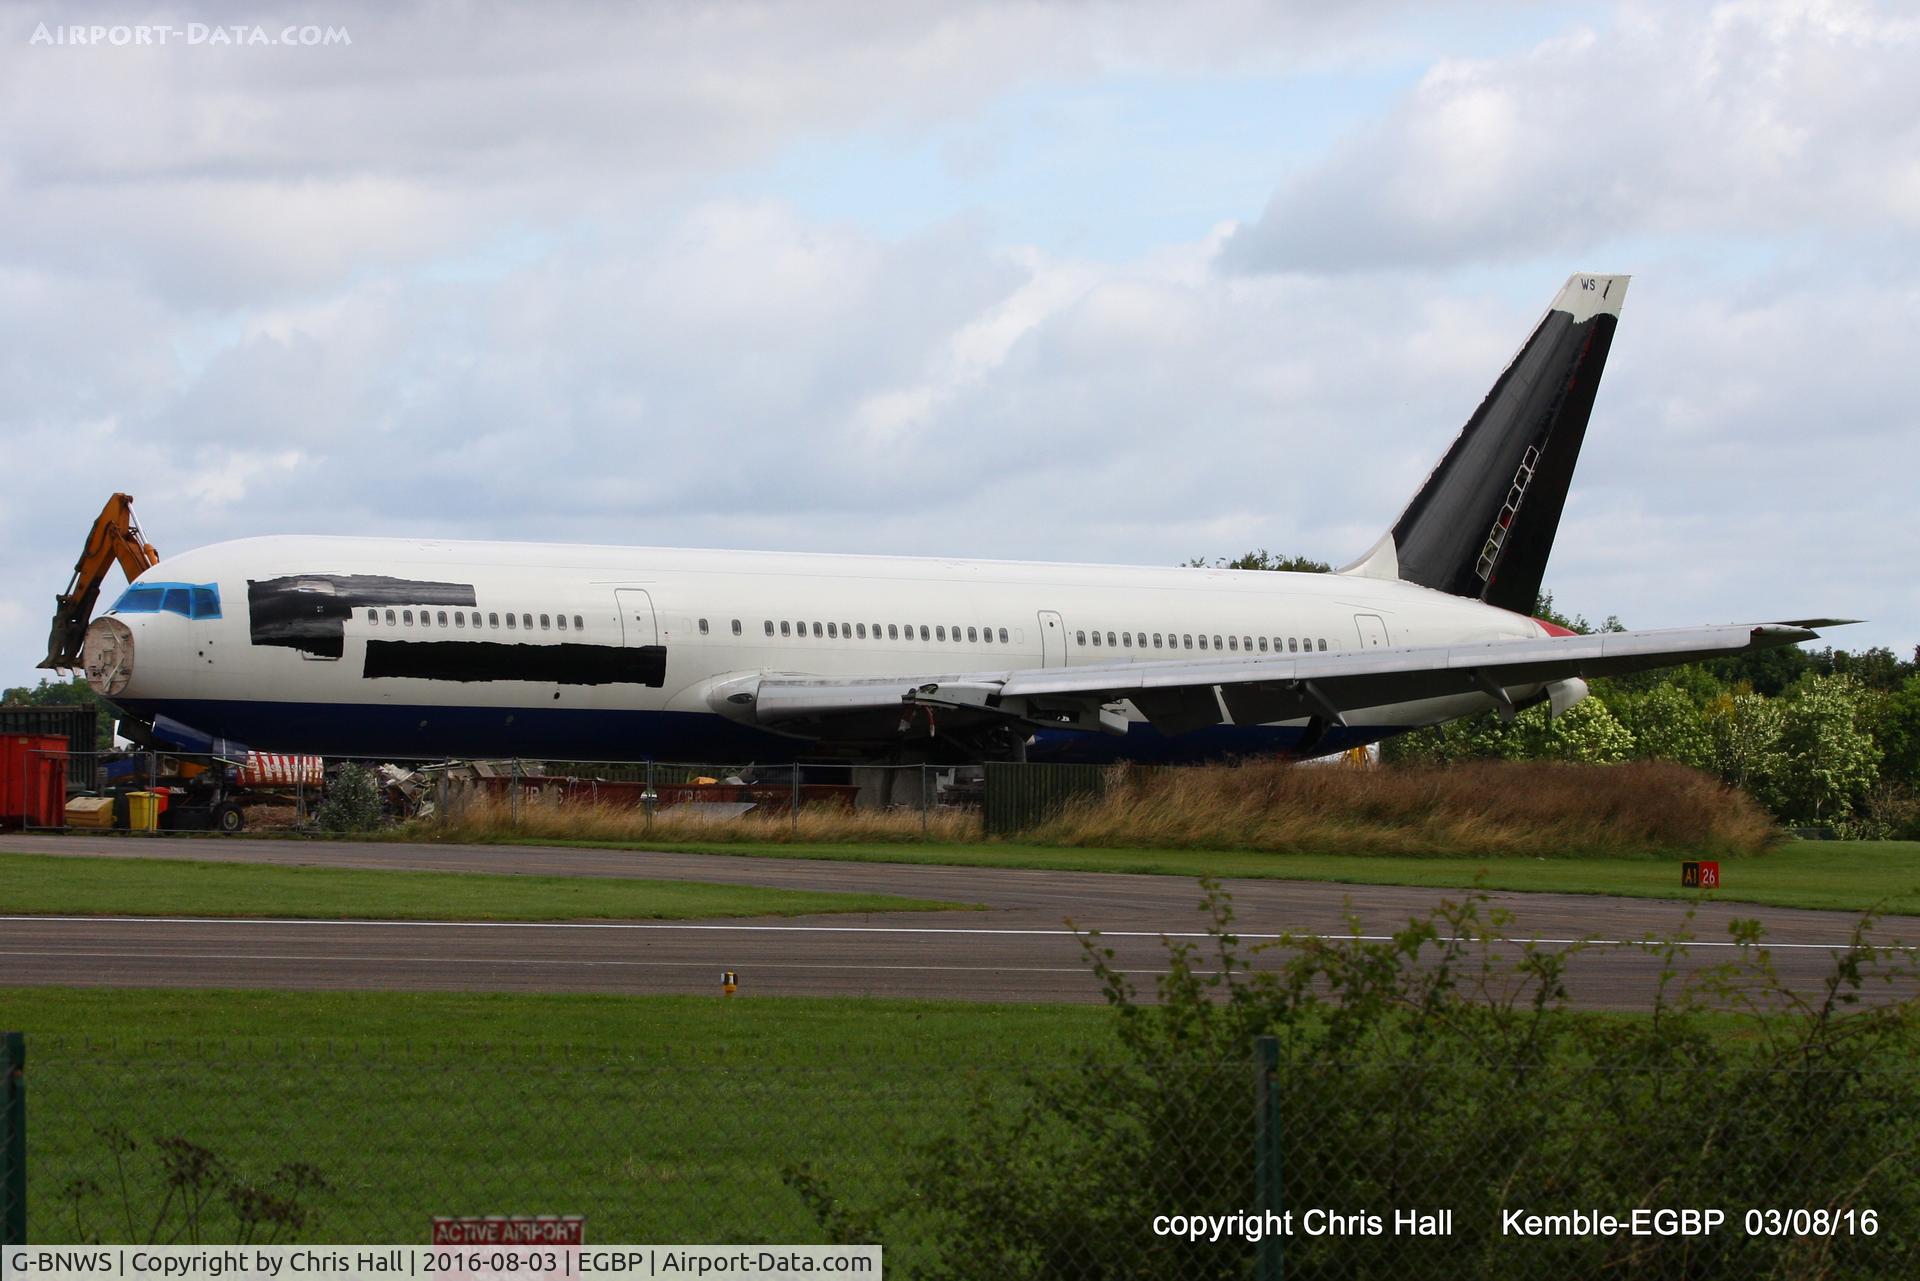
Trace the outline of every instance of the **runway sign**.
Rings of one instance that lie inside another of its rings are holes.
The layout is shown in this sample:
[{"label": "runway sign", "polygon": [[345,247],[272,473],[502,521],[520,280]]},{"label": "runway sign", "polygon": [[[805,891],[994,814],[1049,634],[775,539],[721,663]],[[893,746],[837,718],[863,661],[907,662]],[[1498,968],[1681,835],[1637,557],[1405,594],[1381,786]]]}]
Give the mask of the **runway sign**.
[{"label": "runway sign", "polygon": [[1720,866],[1718,861],[1687,861],[1682,864],[1682,888],[1703,889],[1717,889],[1720,885]]}]

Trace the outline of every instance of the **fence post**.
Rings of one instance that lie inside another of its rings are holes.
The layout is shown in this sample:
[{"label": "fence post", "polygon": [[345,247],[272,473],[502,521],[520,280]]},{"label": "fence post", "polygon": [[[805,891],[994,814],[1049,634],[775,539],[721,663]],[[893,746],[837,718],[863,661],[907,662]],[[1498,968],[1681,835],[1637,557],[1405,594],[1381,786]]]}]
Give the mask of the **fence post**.
[{"label": "fence post", "polygon": [[[1276,1036],[1260,1036],[1254,1042],[1255,1090],[1255,1204],[1262,1215],[1278,1217],[1284,1213],[1282,1190],[1283,1157],[1279,1084],[1279,1043]],[[1282,1281],[1285,1238],[1269,1225],[1257,1243],[1256,1281]]]},{"label": "fence post", "polygon": [[928,835],[929,817],[932,797],[928,789],[928,764],[924,761],[920,768],[920,791],[922,822],[922,841],[926,841]]},{"label": "fence post", "polygon": [[4,1099],[0,1101],[0,1245],[26,1245],[27,1217],[25,1040],[22,1032],[6,1032],[4,1036]]},{"label": "fence post", "polygon": [[521,796],[521,764],[517,756],[512,763],[513,770],[509,788],[510,806],[510,826],[517,831],[518,827]]}]

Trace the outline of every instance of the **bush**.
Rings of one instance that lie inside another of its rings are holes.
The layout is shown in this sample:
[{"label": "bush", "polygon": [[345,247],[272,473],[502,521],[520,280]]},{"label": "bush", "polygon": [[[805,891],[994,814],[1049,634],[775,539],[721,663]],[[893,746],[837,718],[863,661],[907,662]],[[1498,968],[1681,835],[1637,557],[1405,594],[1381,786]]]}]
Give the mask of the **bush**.
[{"label": "bush", "polygon": [[381,825],[383,817],[379,786],[372,772],[357,764],[349,763],[340,767],[326,788],[325,798],[316,810],[315,818],[319,828],[332,833],[356,833],[374,830]]},{"label": "bush", "polygon": [[[1013,1104],[984,1092],[948,1136],[923,1149],[911,1192],[883,1205],[851,1207],[804,1169],[789,1177],[827,1229],[845,1239],[907,1232],[957,1244],[924,1276],[1041,1279],[1250,1277],[1253,1251],[1244,1241],[1190,1242],[1153,1233],[1154,1216],[1254,1209],[1253,1039],[1276,1036],[1284,1206],[1377,1214],[1454,1209],[1452,1235],[1293,1236],[1284,1244],[1289,1279],[1422,1276],[1875,1277],[1898,1273],[1920,1219],[1920,1080],[1914,997],[1855,1010],[1868,983],[1915,977],[1910,957],[1869,946],[1862,920],[1820,996],[1810,1000],[1776,980],[1754,922],[1733,924],[1734,960],[1678,979],[1678,945],[1654,947],[1663,978],[1641,1017],[1576,1015],[1567,1009],[1567,977],[1580,952],[1507,942],[1507,920],[1476,893],[1380,940],[1289,938],[1277,967],[1249,973],[1226,895],[1209,888],[1207,946],[1172,942],[1155,1004],[1143,1004],[1096,934],[1083,939],[1091,967],[1118,1016],[1115,1042],[1077,1067],[1030,1073],[1024,1098]],[[1637,1207],[1874,1209],[1877,1233],[1752,1237],[1736,1221],[1710,1239],[1619,1234],[1526,1239],[1501,1232],[1502,1210],[1628,1212]]]}]

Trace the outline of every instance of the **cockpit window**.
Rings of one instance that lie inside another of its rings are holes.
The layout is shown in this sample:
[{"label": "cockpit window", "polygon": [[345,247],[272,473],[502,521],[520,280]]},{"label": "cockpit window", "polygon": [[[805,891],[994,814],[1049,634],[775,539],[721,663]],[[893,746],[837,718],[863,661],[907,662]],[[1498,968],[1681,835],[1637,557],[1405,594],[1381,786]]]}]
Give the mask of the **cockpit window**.
[{"label": "cockpit window", "polygon": [[153,583],[144,582],[127,588],[112,606],[110,612],[127,613],[171,612],[188,618],[203,619],[222,617],[218,584]]}]

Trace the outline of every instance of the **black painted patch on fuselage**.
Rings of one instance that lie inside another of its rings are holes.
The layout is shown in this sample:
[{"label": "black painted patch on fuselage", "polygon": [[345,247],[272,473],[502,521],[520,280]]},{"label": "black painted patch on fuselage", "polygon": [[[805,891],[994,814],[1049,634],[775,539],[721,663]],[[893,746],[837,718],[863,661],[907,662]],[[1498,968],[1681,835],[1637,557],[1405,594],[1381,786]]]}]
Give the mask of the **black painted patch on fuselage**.
[{"label": "black painted patch on fuselage", "polygon": [[521,681],[565,685],[637,684],[659,689],[665,682],[666,650],[664,646],[619,647],[576,643],[532,644],[483,641],[408,641],[368,640],[364,674],[369,679],[402,678],[460,682]]},{"label": "black painted patch on fuselage", "polygon": [[340,658],[344,648],[344,623],[356,607],[396,605],[476,605],[475,591],[471,584],[409,580],[381,575],[319,573],[247,581],[251,643],[292,648],[321,658]]}]

